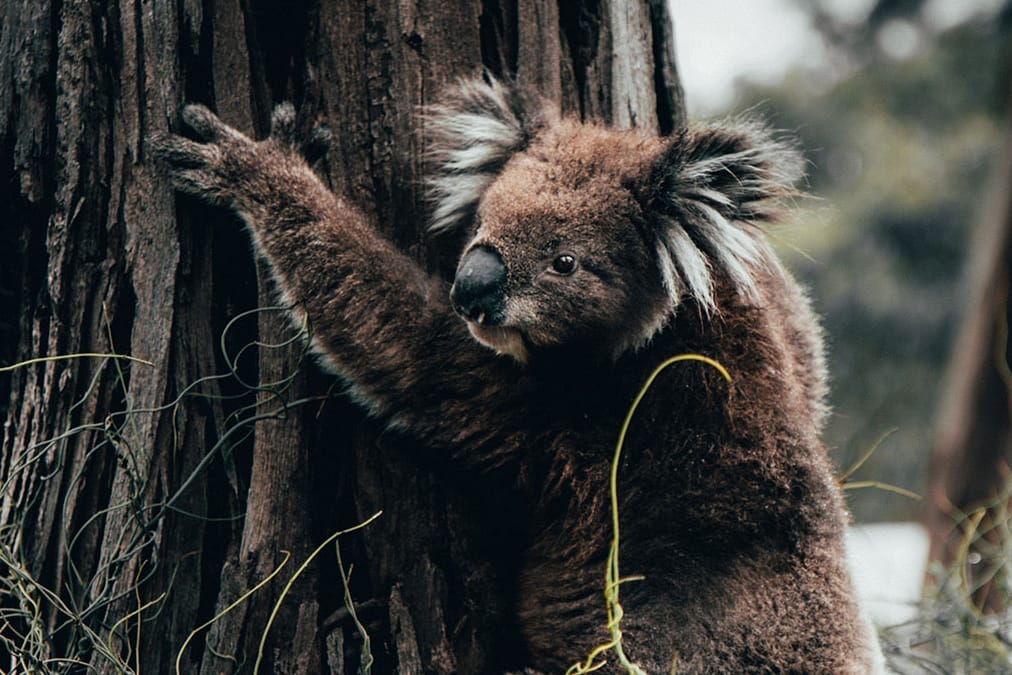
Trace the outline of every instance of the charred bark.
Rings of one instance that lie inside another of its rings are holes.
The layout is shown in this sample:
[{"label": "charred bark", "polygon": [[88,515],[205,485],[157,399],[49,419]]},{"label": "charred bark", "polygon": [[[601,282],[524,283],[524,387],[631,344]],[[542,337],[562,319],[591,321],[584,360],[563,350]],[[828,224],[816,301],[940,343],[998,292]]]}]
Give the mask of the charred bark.
[{"label": "charred bark", "polygon": [[308,124],[328,120],[336,137],[323,169],[335,190],[362,206],[383,232],[437,271],[452,268],[454,252],[424,236],[425,206],[420,189],[423,137],[416,111],[455,78],[488,70],[517,79],[569,113],[666,132],[684,123],[669,21],[663,2],[492,0],[268,3],[235,0],[158,2],[12,0],[0,6],[0,364],[25,364],[1,373],[0,530],[0,649],[18,672],[72,672],[89,667],[99,672],[173,672],[178,657],[180,672],[251,672],[262,650],[260,673],[354,672],[362,659],[362,637],[348,609],[333,547],[328,547],[285,588],[319,542],[383,509],[380,519],[341,540],[357,616],[371,637],[375,672],[499,672],[512,661],[502,569],[509,567],[508,533],[482,530],[482,500],[445,460],[366,419],[306,357],[304,343],[277,309],[267,276],[256,266],[240,225],[228,216],[175,196],[146,159],[144,138],[176,126],[182,102],[203,101],[245,132],[262,137],[273,104],[292,99]]}]

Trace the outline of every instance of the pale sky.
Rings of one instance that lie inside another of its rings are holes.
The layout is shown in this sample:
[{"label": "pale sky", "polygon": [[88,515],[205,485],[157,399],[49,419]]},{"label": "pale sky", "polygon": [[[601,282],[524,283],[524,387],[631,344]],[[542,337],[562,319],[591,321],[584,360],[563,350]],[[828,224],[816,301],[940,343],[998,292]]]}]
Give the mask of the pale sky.
[{"label": "pale sky", "polygon": [[823,57],[823,46],[819,35],[810,27],[807,16],[790,0],[669,0],[675,27],[676,60],[685,93],[688,110],[691,116],[712,114],[731,103],[735,78],[742,77],[763,80],[774,80],[784,73],[792,64]]},{"label": "pale sky", "polygon": [[[740,78],[769,82],[776,81],[793,66],[802,65],[815,68],[826,58],[826,50],[818,33],[810,26],[807,15],[801,6],[806,0],[668,0],[675,27],[676,59],[690,115],[697,116],[722,112],[732,102],[735,79]],[[977,12],[995,11],[1003,0],[929,0],[924,10],[925,18],[939,29],[961,22]],[[857,22],[865,17],[874,0],[824,0],[842,19]]]}]

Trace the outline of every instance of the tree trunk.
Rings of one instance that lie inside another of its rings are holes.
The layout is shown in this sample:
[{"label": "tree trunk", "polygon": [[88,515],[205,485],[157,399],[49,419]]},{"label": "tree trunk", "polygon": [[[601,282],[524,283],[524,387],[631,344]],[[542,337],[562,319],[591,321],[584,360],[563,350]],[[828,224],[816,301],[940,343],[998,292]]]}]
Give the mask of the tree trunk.
[{"label": "tree trunk", "polygon": [[[490,72],[516,78],[572,114],[667,132],[684,123],[665,2],[458,0],[442,3],[389,0],[278,3],[234,0],[161,2],[9,0],[0,9],[0,359],[18,367],[0,372],[0,417],[5,420],[0,465],[0,610],[0,668],[21,672],[168,673],[225,673],[275,673],[357,672],[366,652],[356,618],[370,637],[373,672],[501,672],[512,662],[508,602],[496,571],[508,562],[509,542],[482,530],[482,494],[443,459],[366,419],[305,356],[305,343],[275,304],[270,278],[255,263],[240,224],[224,213],[174,195],[145,157],[144,138],[175,126],[184,101],[205,101],[232,125],[262,137],[273,104],[292,99],[307,123],[328,120],[336,135],[324,168],[335,190],[360,205],[383,232],[440,274],[452,269],[454,253],[425,238],[425,203],[420,190],[424,132],[416,112],[456,78]],[[328,546],[297,575],[319,543],[383,510],[377,521],[340,539],[355,615],[348,610],[334,546]]]},{"label": "tree trunk", "polygon": [[946,566],[964,565],[969,588],[980,607],[997,610],[1002,594],[993,592],[1006,574],[1008,502],[1012,485],[1012,374],[1010,367],[1009,319],[1012,309],[1010,294],[1010,272],[1012,268],[1012,120],[1010,116],[1000,165],[996,168],[969,261],[971,300],[949,366],[946,390],[940,407],[938,436],[933,453],[925,517],[931,543],[929,560]]}]

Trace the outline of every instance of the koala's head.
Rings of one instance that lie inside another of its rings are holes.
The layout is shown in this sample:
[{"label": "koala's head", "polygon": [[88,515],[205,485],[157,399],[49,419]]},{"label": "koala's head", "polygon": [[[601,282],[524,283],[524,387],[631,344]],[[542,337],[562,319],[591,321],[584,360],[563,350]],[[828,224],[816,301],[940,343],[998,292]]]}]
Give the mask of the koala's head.
[{"label": "koala's head", "polygon": [[694,128],[662,138],[558,118],[501,83],[477,80],[461,83],[445,104],[431,108],[426,119],[434,172],[429,182],[434,209],[432,229],[437,232],[466,229],[470,239],[461,256],[451,292],[451,302],[479,342],[524,362],[532,351],[570,345],[596,348],[615,356],[646,343],[689,302],[708,315],[716,310],[714,291],[718,283],[728,281],[745,300],[756,297],[756,272],[773,261],[758,226],[776,216],[775,201],[788,194],[801,175],[799,154],[760,124],[745,122]]}]

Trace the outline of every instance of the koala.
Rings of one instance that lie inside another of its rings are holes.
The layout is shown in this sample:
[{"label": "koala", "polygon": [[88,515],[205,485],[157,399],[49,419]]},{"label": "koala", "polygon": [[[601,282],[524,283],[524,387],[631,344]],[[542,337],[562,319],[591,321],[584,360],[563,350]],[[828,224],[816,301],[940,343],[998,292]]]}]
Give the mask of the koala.
[{"label": "koala", "polygon": [[[843,543],[847,514],[820,432],[827,411],[823,335],[805,294],[778,261],[762,233],[793,195],[803,162],[794,145],[754,120],[694,126],[664,138],[565,118],[512,85],[487,78],[461,82],[422,118],[431,161],[432,231],[465,241],[453,282],[431,274],[378,234],[364,214],[329,190],[302,156],[291,105],[274,111],[271,136],[258,143],[231,128],[203,106],[187,105],[181,116],[199,140],[165,134],[149,143],[176,189],[233,210],[243,219],[255,249],[269,264],[283,299],[312,324],[312,347],[369,413],[482,476],[505,477],[523,505],[514,611],[524,651],[514,668],[560,673],[610,639],[603,590],[611,536],[610,472],[617,436],[631,404],[656,366],[676,354],[699,354],[719,362],[731,376],[730,383],[711,365],[688,360],[665,369],[643,397],[627,434],[618,473],[621,573],[622,633],[624,654],[648,673],[869,673],[883,670],[880,648],[858,605],[845,563]],[[604,654],[603,673],[621,672],[616,659]]]}]

